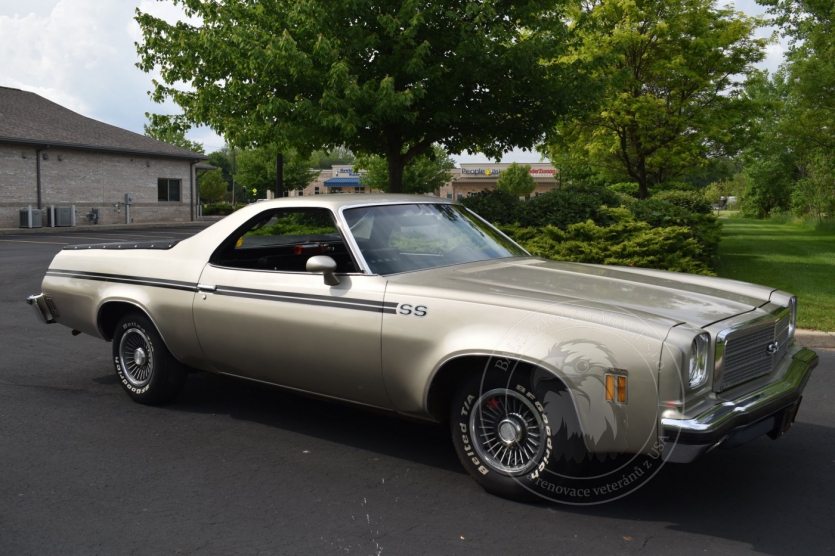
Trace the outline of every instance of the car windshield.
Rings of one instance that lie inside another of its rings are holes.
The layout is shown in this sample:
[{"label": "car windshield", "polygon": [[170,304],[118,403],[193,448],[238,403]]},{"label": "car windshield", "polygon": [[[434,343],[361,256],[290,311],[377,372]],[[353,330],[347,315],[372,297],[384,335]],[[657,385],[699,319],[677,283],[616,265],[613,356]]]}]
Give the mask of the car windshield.
[{"label": "car windshield", "polygon": [[385,205],[346,209],[344,215],[354,238],[370,270],[376,274],[385,275],[471,262],[528,255],[525,251],[494,228],[455,204],[413,204]]}]

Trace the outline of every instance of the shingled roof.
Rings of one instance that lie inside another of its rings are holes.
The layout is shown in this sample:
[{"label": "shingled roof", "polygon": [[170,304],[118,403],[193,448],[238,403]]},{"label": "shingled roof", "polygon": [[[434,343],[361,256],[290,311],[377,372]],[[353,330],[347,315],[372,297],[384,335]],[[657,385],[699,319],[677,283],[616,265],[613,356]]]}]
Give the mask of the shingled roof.
[{"label": "shingled roof", "polygon": [[0,86],[0,142],[6,142],[90,150],[149,155],[173,158],[197,159],[206,160],[207,156],[83,116],[33,93]]}]

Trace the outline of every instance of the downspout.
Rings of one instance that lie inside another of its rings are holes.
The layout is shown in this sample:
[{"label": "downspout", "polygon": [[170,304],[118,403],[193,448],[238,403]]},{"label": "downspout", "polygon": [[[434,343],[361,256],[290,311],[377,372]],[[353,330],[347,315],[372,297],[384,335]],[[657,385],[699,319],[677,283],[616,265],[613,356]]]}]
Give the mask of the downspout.
[{"label": "downspout", "polygon": [[201,199],[199,195],[199,181],[201,177],[205,175],[210,170],[203,170],[202,173],[197,173],[200,171],[195,169],[196,182],[195,193],[195,204],[196,216],[198,219],[202,219]]},{"label": "downspout", "polygon": [[46,145],[37,149],[36,150],[36,173],[37,195],[37,208],[42,210],[41,168],[41,153],[50,147]]},{"label": "downspout", "polygon": [[194,182],[195,166],[200,160],[196,160],[190,163],[190,220],[195,222],[195,213],[196,203],[195,186]]}]

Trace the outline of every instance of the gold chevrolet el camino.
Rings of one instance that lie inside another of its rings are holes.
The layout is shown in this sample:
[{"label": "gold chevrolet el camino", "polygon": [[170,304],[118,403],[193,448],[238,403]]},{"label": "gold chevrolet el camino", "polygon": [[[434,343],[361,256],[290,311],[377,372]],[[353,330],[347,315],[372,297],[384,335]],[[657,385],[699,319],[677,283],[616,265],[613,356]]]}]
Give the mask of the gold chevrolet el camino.
[{"label": "gold chevrolet el camino", "polygon": [[[489,492],[523,499],[560,484],[560,477],[585,469],[626,456],[686,463],[715,448],[735,446],[764,434],[777,438],[791,426],[817,355],[795,344],[796,298],[772,288],[722,279],[637,268],[580,264],[535,258],[489,224],[456,203],[428,196],[386,195],[343,195],[287,198],[248,206],[185,241],[68,246],[52,260],[40,293],[27,299],[41,318],[111,342],[114,368],[127,394],[141,404],[169,403],[183,389],[189,369],[218,373],[447,425],[464,468]],[[624,488],[625,478],[605,488]]]}]

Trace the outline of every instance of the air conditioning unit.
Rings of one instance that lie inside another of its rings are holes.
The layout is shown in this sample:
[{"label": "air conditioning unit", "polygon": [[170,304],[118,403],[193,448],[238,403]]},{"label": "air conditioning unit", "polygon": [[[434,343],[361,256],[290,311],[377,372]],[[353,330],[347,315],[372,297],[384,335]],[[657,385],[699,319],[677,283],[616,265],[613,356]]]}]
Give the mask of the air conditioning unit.
[{"label": "air conditioning unit", "polygon": [[72,226],[72,209],[69,207],[57,207],[54,209],[55,215],[55,226],[60,227],[68,227]]},{"label": "air conditioning unit", "polygon": [[43,227],[43,219],[42,210],[38,209],[31,209],[32,221],[30,226],[29,218],[30,210],[29,208],[20,209],[20,228],[39,228]]},{"label": "air conditioning unit", "polygon": [[[72,209],[69,207],[51,207],[43,209],[43,213],[45,221],[45,225],[49,227],[72,227]],[[55,221],[53,224],[53,212]]]}]

